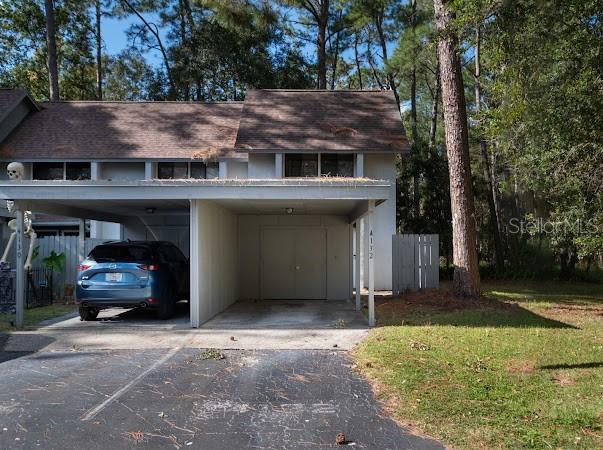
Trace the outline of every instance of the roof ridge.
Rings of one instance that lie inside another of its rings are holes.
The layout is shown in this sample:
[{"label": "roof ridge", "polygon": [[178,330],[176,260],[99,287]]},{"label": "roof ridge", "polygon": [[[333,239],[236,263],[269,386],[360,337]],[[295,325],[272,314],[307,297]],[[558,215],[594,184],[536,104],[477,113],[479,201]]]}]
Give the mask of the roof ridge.
[{"label": "roof ridge", "polygon": [[174,101],[152,100],[62,100],[58,101],[43,101],[38,103],[43,104],[81,103],[100,104],[106,104],[110,103],[121,104],[183,104],[198,105],[221,104],[241,104],[245,102],[241,101],[213,101],[209,102],[197,101]]},{"label": "roof ridge", "polygon": [[351,92],[364,93],[389,92],[393,91],[389,89],[341,89],[337,90],[315,89],[250,89],[249,92],[258,91],[283,92],[309,92],[316,93],[314,92],[327,93],[347,93]]}]

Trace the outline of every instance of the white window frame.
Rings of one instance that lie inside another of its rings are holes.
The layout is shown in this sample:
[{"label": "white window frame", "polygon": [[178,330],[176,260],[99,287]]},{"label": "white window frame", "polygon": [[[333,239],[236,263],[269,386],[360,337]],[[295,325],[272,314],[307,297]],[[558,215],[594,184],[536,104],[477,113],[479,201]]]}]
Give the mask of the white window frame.
[{"label": "white window frame", "polygon": [[[320,152],[314,153],[306,152],[302,152],[296,153],[292,152],[290,153],[283,153],[281,164],[282,166],[282,177],[280,178],[296,178],[294,177],[286,176],[286,167],[285,162],[287,155],[295,154],[306,155],[308,154],[313,155],[317,155],[317,166],[318,170],[316,175],[315,178],[319,178],[321,175],[321,154]],[[308,178],[313,178],[311,177],[305,177]],[[275,159],[277,159],[276,156]]]},{"label": "white window frame", "polygon": [[67,163],[86,163],[90,165],[90,180],[93,180],[92,173],[92,162],[84,161],[63,161],[62,163],[58,162],[48,161],[33,161],[31,164],[31,176],[32,180],[35,180],[34,175],[34,168],[36,164],[55,163],[62,164],[62,176],[61,180],[66,181],[73,181],[66,178],[66,167]]},{"label": "white window frame", "polygon": [[[318,178],[326,176],[322,174],[322,154],[331,154],[335,152],[331,152],[303,153],[298,153],[299,154],[308,154],[317,155],[317,173],[316,177]],[[296,154],[294,153],[283,153],[281,159],[281,178],[294,178],[292,177],[286,177],[286,171],[285,160],[287,154]],[[350,178],[357,177],[357,164],[358,152],[353,154],[353,163],[354,167],[353,174]],[[275,160],[278,161],[276,155],[280,155],[275,153]],[[278,176],[278,170],[276,174]],[[311,176],[307,178],[312,178]]]},{"label": "white window frame", "polygon": [[[192,179],[191,176],[191,169],[192,163],[201,163],[205,164],[206,170],[206,177],[203,179],[214,179],[212,178],[207,178],[207,171],[208,165],[212,163],[217,163],[214,161],[207,162],[205,161],[187,161],[183,163],[187,164],[186,165],[186,179]],[[159,178],[159,165],[163,163],[175,164],[179,164],[184,162],[182,161],[158,161],[156,166],[157,178]]]}]

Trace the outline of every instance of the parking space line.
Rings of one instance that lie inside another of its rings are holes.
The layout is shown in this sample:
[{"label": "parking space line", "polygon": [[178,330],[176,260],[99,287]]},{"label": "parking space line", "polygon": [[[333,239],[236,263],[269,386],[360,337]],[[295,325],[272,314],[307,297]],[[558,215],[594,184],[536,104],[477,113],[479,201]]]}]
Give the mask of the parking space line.
[{"label": "parking space line", "polygon": [[151,372],[166,362],[184,347],[180,346],[170,350],[161,358],[141,373],[98,405],[90,410],[79,419],[82,421],[88,421],[92,419],[110,404],[124,394],[138,382]]}]

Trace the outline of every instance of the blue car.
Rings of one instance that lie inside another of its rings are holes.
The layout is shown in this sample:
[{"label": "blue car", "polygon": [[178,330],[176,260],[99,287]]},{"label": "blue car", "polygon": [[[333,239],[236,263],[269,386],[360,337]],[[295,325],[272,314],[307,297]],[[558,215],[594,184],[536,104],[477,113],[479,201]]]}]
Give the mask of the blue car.
[{"label": "blue car", "polygon": [[189,298],[189,261],[173,243],[160,241],[117,241],[102,244],[93,249],[79,267],[76,291],[76,302],[79,306],[80,319],[84,321],[94,320],[101,309],[112,307],[130,308],[139,307],[157,310],[159,318],[166,319],[172,316],[176,301]]}]

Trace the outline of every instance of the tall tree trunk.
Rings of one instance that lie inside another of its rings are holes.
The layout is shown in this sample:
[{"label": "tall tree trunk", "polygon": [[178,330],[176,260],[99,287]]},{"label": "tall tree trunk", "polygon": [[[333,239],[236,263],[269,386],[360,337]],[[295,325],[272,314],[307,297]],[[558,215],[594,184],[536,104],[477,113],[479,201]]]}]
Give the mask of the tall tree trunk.
[{"label": "tall tree trunk", "polygon": [[[500,199],[498,185],[499,187],[498,180],[497,171],[498,169],[497,146],[496,142],[492,142],[492,150],[490,153],[490,183],[492,190],[492,197],[494,200],[494,204],[496,213],[497,223],[497,227],[501,236],[501,241],[504,245],[504,241],[502,239],[502,228],[501,224],[502,218],[502,211],[500,203]],[[503,255],[504,253],[504,247],[503,249]]]},{"label": "tall tree trunk", "polygon": [[379,87],[380,89],[384,89],[383,83],[381,81],[380,77],[379,77],[376,69],[374,63],[371,50],[371,43],[370,36],[367,42],[367,61],[371,69],[372,74],[375,82]]},{"label": "tall tree trunk", "polygon": [[429,148],[432,152],[435,148],[437,128],[438,106],[440,99],[441,93],[440,72],[440,68],[439,61],[436,57],[435,80],[435,86],[433,92],[433,100],[431,112],[430,126],[429,139]]},{"label": "tall tree trunk", "polygon": [[190,0],[182,0],[182,5],[189,23],[189,27],[192,35],[194,36],[196,32],[196,28],[194,22],[191,5],[190,4]]},{"label": "tall tree trunk", "polygon": [[96,0],[95,5],[95,12],[96,26],[95,30],[96,46],[96,71],[97,93],[97,99],[102,101],[103,97],[103,89],[102,85],[103,81],[102,72],[102,46],[101,23],[101,18],[102,14],[101,5],[101,0]]},{"label": "tall tree trunk", "polygon": [[[340,35],[341,31],[337,31],[335,34],[335,44],[334,48],[335,49],[331,48],[332,52],[331,78],[331,90],[335,90],[337,70],[337,65],[339,56],[340,46]],[[342,10],[339,13],[338,21],[341,21],[342,15]]]},{"label": "tall tree trunk", "polygon": [[[414,147],[417,139],[417,118],[416,95],[416,50],[413,45],[411,69],[411,84],[410,88],[411,92],[411,137]],[[413,43],[416,29],[416,25],[417,5],[416,0],[411,0],[411,32],[413,36]]]},{"label": "tall tree trunk", "polygon": [[331,66],[331,84],[330,88],[331,90],[335,90],[336,83],[337,69],[337,65],[339,53],[339,37],[336,38],[335,48],[332,56],[333,60]]},{"label": "tall tree trunk", "polygon": [[400,99],[395,82],[394,76],[390,69],[387,66],[388,54],[385,36],[382,25],[382,16],[380,17],[376,17],[374,20],[382,50],[384,66],[386,72],[388,83],[390,88],[393,92],[398,107],[398,111],[400,111]]},{"label": "tall tree trunk", "polygon": [[326,32],[328,24],[329,4],[329,0],[320,0],[320,10],[317,19],[317,25],[318,29],[317,38],[317,59],[318,81],[318,89],[327,89],[326,64]]},{"label": "tall tree trunk", "polygon": [[[494,253],[496,268],[501,271],[504,267],[504,260],[503,249],[499,225],[499,219],[497,215],[495,192],[496,187],[492,183],[492,178],[491,171],[494,169],[490,167],[487,146],[485,140],[480,137],[479,142],[480,152],[482,161],[484,178],[487,184],[488,189],[487,196],[492,233],[494,244]],[[475,98],[476,112],[478,117],[482,109],[481,100],[481,67],[480,63],[481,47],[481,41],[480,28],[478,24],[476,31],[476,39],[474,60],[475,62]]]},{"label": "tall tree trunk", "polygon": [[[191,97],[190,92],[190,81],[189,76],[191,67],[189,53],[185,52],[183,56],[183,70],[181,70],[181,76],[182,88],[184,95],[184,100],[189,102]],[[180,36],[181,44],[184,48],[188,39],[186,31],[188,21],[186,8],[184,0],[180,0],[179,4],[180,26]],[[184,76],[182,76],[182,72],[184,72]]]},{"label": "tall tree trunk", "polygon": [[59,91],[58,70],[58,63],[56,43],[56,33],[54,15],[54,9],[53,0],[45,0],[46,31],[47,49],[47,59],[49,82],[49,95],[50,101],[59,101],[60,97]]},{"label": "tall tree trunk", "polygon": [[476,243],[476,232],[475,215],[469,152],[467,117],[463,82],[457,37],[450,28],[454,17],[445,0],[434,0],[436,27],[439,34],[438,47],[438,58],[440,62],[445,134],[449,169],[451,206],[453,235],[454,288],[456,295],[469,296],[478,296],[480,292],[480,279]]},{"label": "tall tree trunk", "polygon": [[[413,38],[412,62],[411,75],[410,98],[411,96],[411,110],[410,114],[411,122],[411,150],[415,161],[418,161],[419,155],[417,128],[416,83],[417,85],[416,74],[416,51],[414,43],[414,37],[416,29],[416,24],[417,4],[416,0],[411,0],[411,31]],[[416,221],[419,217],[420,213],[419,208],[419,174],[414,173],[413,178],[413,202],[412,209]]]},{"label": "tall tree trunk", "polygon": [[355,61],[357,72],[359,84],[359,89],[362,90],[363,88],[362,75],[358,49],[359,41],[359,36],[358,31],[355,31],[354,36],[354,53]]},{"label": "tall tree trunk", "polygon": [[201,78],[199,77],[197,77],[196,82],[196,100],[198,101],[202,101],[203,99],[203,82]]}]

